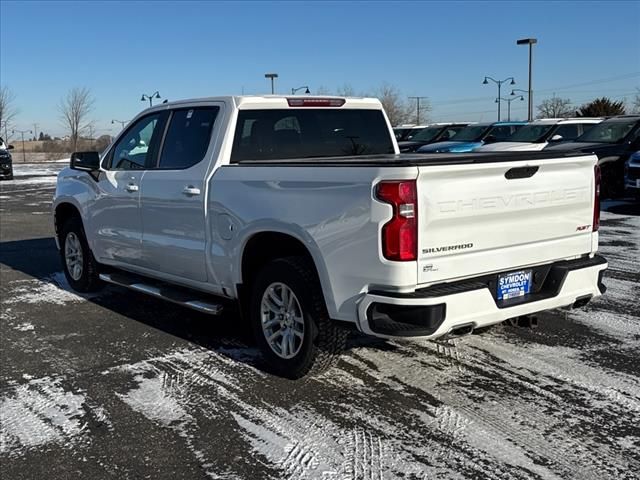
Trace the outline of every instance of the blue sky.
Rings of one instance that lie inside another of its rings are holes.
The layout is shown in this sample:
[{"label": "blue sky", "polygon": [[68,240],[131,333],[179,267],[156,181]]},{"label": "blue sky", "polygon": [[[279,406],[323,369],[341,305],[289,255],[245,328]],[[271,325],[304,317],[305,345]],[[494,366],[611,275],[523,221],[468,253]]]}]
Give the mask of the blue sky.
[{"label": "blue sky", "polygon": [[[22,2],[0,1],[0,83],[13,89],[20,112],[17,128],[30,128],[36,121],[45,132],[63,133],[56,109],[59,99],[73,86],[89,86],[96,100],[92,117],[101,133],[117,133],[111,119],[128,120],[145,106],[140,94],[157,90],[169,100],[201,96],[268,93],[270,87],[263,73],[278,71],[277,92],[286,93],[293,87],[309,85],[313,93],[320,85],[332,90],[349,83],[357,92],[369,92],[384,82],[397,86],[405,96],[428,95],[433,105],[432,120],[494,120],[496,86],[481,84],[485,74],[498,79],[515,76],[518,88],[527,89],[527,48],[515,44],[516,39],[531,36],[539,38],[534,57],[535,102],[557,94],[578,104],[601,95],[630,100],[640,83],[640,2],[550,2],[536,1],[508,2],[173,2]],[[512,117],[526,117],[526,102],[513,102]]]}]

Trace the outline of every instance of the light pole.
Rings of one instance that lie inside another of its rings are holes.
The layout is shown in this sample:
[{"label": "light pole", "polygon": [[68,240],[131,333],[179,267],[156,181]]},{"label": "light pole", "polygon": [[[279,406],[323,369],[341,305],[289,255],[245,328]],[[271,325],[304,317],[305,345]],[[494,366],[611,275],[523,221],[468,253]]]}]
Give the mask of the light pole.
[{"label": "light pole", "polygon": [[493,77],[485,76],[483,83],[484,85],[489,84],[488,79],[497,84],[498,90],[498,94],[496,103],[498,104],[498,108],[497,121],[500,121],[501,117],[501,105],[500,101],[501,95],[501,85],[506,82],[510,80],[510,85],[515,85],[514,77],[508,77],[503,80],[495,80]]},{"label": "light pole", "polygon": [[[510,117],[511,103],[512,101],[520,99],[522,101],[524,101],[524,97],[522,95],[511,98],[500,98],[500,100],[508,102],[508,120],[506,121],[510,121]],[[496,99],[496,104],[500,101]]]},{"label": "light pole", "polygon": [[16,133],[17,132],[21,134],[22,142],[23,162],[24,163],[26,163],[26,159],[24,141],[24,134],[27,133],[33,133],[32,130],[12,130],[12,135]]},{"label": "light pole", "polygon": [[125,128],[124,127],[129,121],[130,120],[123,121],[115,119],[112,119],[111,122],[111,124],[118,123],[121,125],[121,130]]},{"label": "light pole", "polygon": [[303,89],[306,89],[304,93],[306,94],[310,94],[310,91],[308,86],[303,86],[296,88],[292,88],[291,91],[292,95],[295,95],[296,92]]},{"label": "light pole", "polygon": [[529,56],[528,79],[528,121],[532,121],[533,107],[532,79],[532,59],[533,45],[537,43],[537,38],[526,38],[524,39],[517,40],[517,45],[529,45]]},{"label": "light pole", "polygon": [[151,108],[152,106],[152,102],[153,98],[160,99],[161,97],[159,93],[159,91],[155,91],[154,93],[150,95],[142,93],[141,101],[145,101],[148,100]]},{"label": "light pole", "polygon": [[420,100],[422,99],[426,99],[429,97],[423,96],[410,96],[407,98],[411,99],[415,99],[417,104],[416,119],[416,125],[420,125]]},{"label": "light pole", "polygon": [[267,78],[271,80],[271,94],[273,95],[275,91],[274,88],[274,79],[279,77],[277,73],[266,73],[265,76],[265,78]]}]

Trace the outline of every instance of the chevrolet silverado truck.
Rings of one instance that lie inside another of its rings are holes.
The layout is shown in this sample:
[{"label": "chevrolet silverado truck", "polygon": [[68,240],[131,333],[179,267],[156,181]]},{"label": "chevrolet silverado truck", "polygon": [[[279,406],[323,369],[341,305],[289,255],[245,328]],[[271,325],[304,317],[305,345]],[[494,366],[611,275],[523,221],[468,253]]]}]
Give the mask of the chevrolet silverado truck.
[{"label": "chevrolet silverado truck", "polygon": [[220,321],[247,318],[264,357],[274,372],[293,379],[317,373],[330,366],[344,348],[349,328],[383,339],[430,339],[467,334],[500,322],[560,307],[580,307],[604,292],[602,277],[608,263],[597,254],[599,217],[599,172],[594,155],[544,153],[399,155],[391,125],[379,101],[367,98],[241,96],[182,101],[155,106],[140,113],[102,154],[78,151],[58,177],[53,207],[56,236],[66,279],[79,292],[95,291],[106,282],[160,298],[215,316],[227,309],[240,314],[219,316]]}]

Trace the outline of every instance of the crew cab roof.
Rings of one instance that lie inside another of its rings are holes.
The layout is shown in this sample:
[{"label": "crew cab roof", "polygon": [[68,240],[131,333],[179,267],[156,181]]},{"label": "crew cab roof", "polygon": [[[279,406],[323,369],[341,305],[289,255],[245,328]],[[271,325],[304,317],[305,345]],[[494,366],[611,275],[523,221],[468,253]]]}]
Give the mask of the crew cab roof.
[{"label": "crew cab roof", "polygon": [[162,110],[168,108],[174,108],[190,104],[212,102],[218,102],[233,103],[238,109],[275,108],[299,108],[289,106],[288,99],[340,99],[345,101],[344,105],[337,107],[318,107],[321,108],[356,108],[381,109],[382,106],[379,100],[375,98],[359,97],[350,97],[323,95],[264,95],[260,96],[256,95],[244,95],[240,96],[228,96],[206,97],[180,100],[159,104],[149,108],[146,111]]}]

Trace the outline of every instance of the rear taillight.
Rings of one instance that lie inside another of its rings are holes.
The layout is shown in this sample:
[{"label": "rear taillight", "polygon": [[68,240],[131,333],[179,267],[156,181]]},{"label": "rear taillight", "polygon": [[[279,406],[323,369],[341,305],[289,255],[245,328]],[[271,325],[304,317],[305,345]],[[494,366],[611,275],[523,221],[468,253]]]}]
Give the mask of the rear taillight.
[{"label": "rear taillight", "polygon": [[389,260],[398,261],[415,261],[417,257],[418,242],[417,221],[418,210],[416,184],[416,180],[404,180],[400,181],[381,181],[376,188],[376,199],[389,204],[393,207],[393,218],[382,227],[382,249],[384,257]]},{"label": "rear taillight", "polygon": [[595,165],[594,170],[594,187],[595,191],[594,196],[594,204],[592,228],[592,232],[598,231],[600,222],[600,199],[601,177],[601,170],[599,165]]},{"label": "rear taillight", "polygon": [[294,98],[287,98],[288,105],[291,107],[342,107],[345,103],[345,99],[339,98],[302,98],[296,97]]}]

